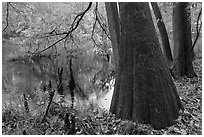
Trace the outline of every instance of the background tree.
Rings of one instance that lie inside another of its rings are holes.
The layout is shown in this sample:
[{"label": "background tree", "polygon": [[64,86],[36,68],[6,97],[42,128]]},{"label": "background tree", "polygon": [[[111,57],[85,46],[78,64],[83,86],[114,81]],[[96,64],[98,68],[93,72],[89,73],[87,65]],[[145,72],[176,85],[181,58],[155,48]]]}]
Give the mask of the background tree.
[{"label": "background tree", "polygon": [[173,72],[175,77],[180,77],[185,75],[188,77],[195,77],[196,75],[194,71],[192,63],[193,59],[193,53],[192,46],[191,27],[191,19],[190,15],[191,13],[189,5],[189,3],[185,2],[184,2],[175,3],[175,4],[173,8],[173,34],[174,48],[173,57],[174,61],[174,65],[172,69],[172,73]]},{"label": "background tree", "polygon": [[157,24],[160,34],[162,43],[161,45],[163,54],[167,64],[170,69],[170,64],[173,60],[173,59],[170,46],[169,40],[165,25],[163,20],[162,17],[158,4],[155,2],[151,2],[152,7],[155,15]]},{"label": "background tree", "polygon": [[[196,36],[192,46],[192,49],[191,50],[193,51],[197,41],[198,41],[198,39],[200,36],[200,34],[202,27],[201,17],[202,13],[202,6],[197,17],[196,26]],[[193,56],[195,59],[195,54],[194,53],[196,52],[193,52]]]},{"label": "background tree", "polygon": [[179,114],[179,109],[182,108],[179,97],[177,93],[176,89],[164,60],[159,44],[158,38],[156,34],[150,11],[148,3],[119,3],[119,7],[121,22],[121,33],[119,51],[119,69],[116,78],[116,82],[114,91],[112,99],[110,111],[120,118],[125,119],[129,119],[143,123],[148,123],[152,125],[155,129],[159,129],[164,128],[173,124],[175,119],[177,119]]},{"label": "background tree", "polygon": [[111,36],[111,40],[114,56],[114,58],[116,69],[118,68],[118,60],[119,62],[118,53],[119,42],[120,34],[120,30],[119,19],[118,12],[117,3],[115,2],[106,2],[105,5],[107,16],[108,23],[110,35]]}]

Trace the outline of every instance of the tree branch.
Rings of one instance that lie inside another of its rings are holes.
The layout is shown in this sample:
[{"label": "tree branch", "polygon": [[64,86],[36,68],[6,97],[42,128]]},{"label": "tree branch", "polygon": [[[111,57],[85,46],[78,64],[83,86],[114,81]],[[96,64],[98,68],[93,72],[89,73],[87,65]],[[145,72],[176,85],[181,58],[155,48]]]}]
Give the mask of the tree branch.
[{"label": "tree branch", "polygon": [[200,28],[198,28],[199,24],[199,21],[202,14],[202,6],[201,9],[197,18],[197,22],[196,29],[197,34],[192,47],[191,51],[193,51],[194,48],[200,34],[200,32],[202,27],[202,23],[201,21]]},{"label": "tree branch", "polygon": [[97,21],[97,17],[96,13],[97,15],[96,11],[97,13],[98,3],[96,1],[96,6],[94,10],[95,14],[95,19],[92,29],[92,33],[91,38],[95,45],[97,46],[97,44],[94,38],[94,34]]},{"label": "tree branch", "polygon": [[14,10],[15,11],[20,15],[24,17],[22,13],[21,14],[20,10],[15,7],[9,2],[9,4]]},{"label": "tree branch", "polygon": [[83,18],[84,16],[88,11],[91,7],[92,6],[92,2],[90,2],[87,8],[82,12],[77,15],[74,20],[70,28],[69,32],[65,32],[58,35],[62,35],[66,34],[66,36],[65,36],[54,43],[48,47],[39,52],[38,53],[38,54],[43,52],[51,48],[61,41],[65,39],[69,36],[70,36],[70,35],[78,26],[80,22]]},{"label": "tree branch", "polygon": [[103,18],[101,17],[99,12],[98,11],[98,2],[96,2],[96,6],[94,10],[95,14],[95,20],[93,26],[91,38],[95,45],[99,45],[95,42],[97,41],[92,37],[94,37],[94,33],[97,21],[98,23],[102,29],[102,31],[104,31],[107,37],[111,40],[110,37],[107,32],[106,26],[103,25],[106,23],[102,23]]},{"label": "tree branch", "polygon": [[[92,2],[90,2],[86,10],[78,14],[75,18],[70,29],[70,32],[73,32],[78,26],[80,22],[84,16],[87,11],[91,8],[92,4]],[[79,18],[78,21],[76,21],[77,19],[78,18]],[[76,23],[76,26],[75,24]]]},{"label": "tree branch", "polygon": [[103,20],[102,17],[101,17],[99,12],[98,11],[97,9],[96,12],[96,19],[102,29],[110,40],[111,40],[111,39],[107,32],[107,29],[105,27],[107,26],[104,27],[103,25],[105,24],[100,21]]},{"label": "tree branch", "polygon": [[6,15],[6,25],[3,30],[4,32],[6,29],[9,25],[9,3],[11,2],[7,2],[7,6]]}]

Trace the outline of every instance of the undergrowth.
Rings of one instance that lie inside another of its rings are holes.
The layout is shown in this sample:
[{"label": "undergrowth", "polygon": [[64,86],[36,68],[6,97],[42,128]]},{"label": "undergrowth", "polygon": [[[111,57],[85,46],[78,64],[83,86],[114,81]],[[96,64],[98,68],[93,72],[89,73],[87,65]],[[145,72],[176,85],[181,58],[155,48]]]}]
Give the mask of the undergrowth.
[{"label": "undergrowth", "polygon": [[66,134],[64,131],[64,118],[66,113],[69,112],[74,114],[76,119],[76,125],[75,127],[77,135],[154,135],[165,135],[163,134],[172,135],[202,135],[202,59],[198,59],[193,62],[195,71],[198,77],[190,79],[186,77],[184,77],[176,81],[175,82],[181,101],[184,107],[184,111],[180,111],[180,115],[175,124],[170,127],[164,129],[158,130],[154,130],[150,125],[137,123],[126,120],[122,120],[117,118],[112,114],[105,110],[96,106],[96,104],[90,103],[79,107],[75,107],[79,109],[70,110],[68,106],[63,106],[58,103],[52,103],[51,107],[49,111],[49,115],[46,117],[46,121],[42,121],[43,113],[30,114],[25,113],[23,108],[15,104],[11,103],[7,105],[2,108],[2,134],[7,135],[19,135],[23,134],[36,135],[61,135]]}]

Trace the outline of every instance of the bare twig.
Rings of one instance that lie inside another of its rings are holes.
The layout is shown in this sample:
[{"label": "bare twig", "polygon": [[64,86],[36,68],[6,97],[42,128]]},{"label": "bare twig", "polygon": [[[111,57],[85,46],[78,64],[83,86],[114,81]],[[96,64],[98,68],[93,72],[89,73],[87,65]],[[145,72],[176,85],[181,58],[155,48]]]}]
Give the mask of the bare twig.
[{"label": "bare twig", "polygon": [[43,37],[49,37],[59,35],[63,35],[67,34],[67,32],[57,33],[56,31],[59,29],[56,29],[62,25],[64,21],[61,22],[61,23],[57,25],[54,29],[49,32],[45,33],[45,36]]},{"label": "bare twig", "polygon": [[94,35],[95,28],[97,21],[97,17],[96,13],[98,5],[98,3],[96,3],[96,6],[94,10],[95,14],[95,19],[92,30],[92,38]]},{"label": "bare twig", "polygon": [[9,2],[9,5],[20,15],[24,17],[22,13],[19,11],[20,10],[15,7]]},{"label": "bare twig", "polygon": [[99,44],[97,44],[96,40],[94,38],[94,34],[96,26],[96,23],[98,23],[100,27],[101,29],[102,27],[102,31],[104,31],[109,40],[110,38],[110,36],[108,34],[105,23],[103,23],[104,20],[102,16],[98,11],[98,2],[96,2],[96,6],[94,10],[95,15],[95,19],[92,29],[92,33],[91,38],[93,42],[97,47]]},{"label": "bare twig", "polygon": [[107,27],[105,23],[103,23],[103,19],[104,20],[102,16],[98,11],[97,9],[96,13],[97,17],[97,21],[101,27],[102,29],[110,40],[111,40],[110,37],[107,32]]},{"label": "bare twig", "polygon": [[[88,12],[88,11],[91,7],[92,6],[92,2],[90,2],[87,8],[85,8],[87,9],[77,15],[74,20],[71,27],[70,28],[69,32],[64,33],[62,34],[67,34],[65,36],[54,43],[48,47],[39,52],[40,53],[41,53],[51,48],[57,44],[58,43],[65,39],[69,36],[70,36],[73,31],[77,28],[80,22],[83,18],[86,12]],[[61,33],[60,35],[62,35]]]},{"label": "bare twig", "polygon": [[4,32],[8,26],[9,28],[9,3],[11,2],[7,2],[6,17],[6,25],[3,30]]},{"label": "bare twig", "polygon": [[97,44],[94,38],[94,34],[97,21],[97,14],[98,2],[96,2],[96,6],[94,10],[95,14],[95,19],[92,29],[92,33],[91,38],[95,45],[97,46]]}]

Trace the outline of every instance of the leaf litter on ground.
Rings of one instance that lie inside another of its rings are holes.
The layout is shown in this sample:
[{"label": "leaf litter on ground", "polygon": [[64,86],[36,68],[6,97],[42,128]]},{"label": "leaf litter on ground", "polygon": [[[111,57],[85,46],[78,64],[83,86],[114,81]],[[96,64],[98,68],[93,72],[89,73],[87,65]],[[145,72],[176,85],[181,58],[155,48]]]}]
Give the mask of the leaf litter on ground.
[{"label": "leaf litter on ground", "polygon": [[[182,103],[184,108],[184,109],[180,111],[180,115],[175,124],[171,126],[164,129],[158,130],[154,130],[151,125],[147,124],[141,124],[127,120],[124,120],[116,118],[115,115],[110,113],[102,108],[97,108],[86,110],[82,109],[74,111],[76,118],[76,125],[77,135],[201,135],[202,133],[202,63],[202,59],[198,59],[193,62],[195,71],[198,77],[194,78],[190,78],[184,77],[178,80],[174,81]],[[3,111],[2,118],[5,118],[2,122],[2,134],[22,134],[26,131],[27,134],[33,134],[60,135],[65,134],[63,130],[64,121],[63,120],[63,116],[66,111],[65,109],[61,110],[55,106],[56,112],[60,115],[51,116],[47,119],[48,123],[41,123],[40,120],[43,115],[37,115],[33,117],[25,116],[25,114],[21,114],[17,111]]]}]

